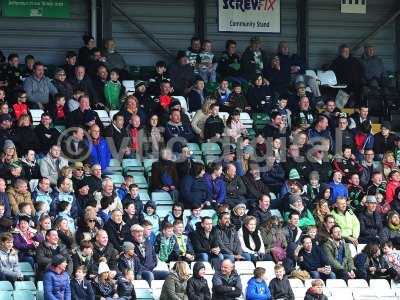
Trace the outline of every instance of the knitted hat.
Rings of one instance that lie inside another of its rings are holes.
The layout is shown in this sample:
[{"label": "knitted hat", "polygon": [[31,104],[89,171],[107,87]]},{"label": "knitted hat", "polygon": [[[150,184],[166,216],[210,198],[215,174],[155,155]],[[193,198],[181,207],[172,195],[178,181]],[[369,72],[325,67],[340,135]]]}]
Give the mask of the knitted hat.
[{"label": "knitted hat", "polygon": [[311,173],[310,171],[309,179],[312,180],[310,179],[315,179],[319,180],[320,176],[319,178],[319,173],[316,171],[312,171]]},{"label": "knitted hat", "polygon": [[136,82],[135,83],[135,90],[139,88],[140,86],[144,85],[144,87],[146,83],[144,81],[140,80]]},{"label": "knitted hat", "polygon": [[381,128],[385,128],[389,130],[391,130],[391,123],[388,121],[384,121],[383,123],[382,121]]},{"label": "knitted hat", "polygon": [[85,124],[90,122],[96,119],[96,113],[92,110],[86,110],[83,117],[84,121]]},{"label": "knitted hat", "polygon": [[4,151],[5,151],[10,148],[15,148],[15,145],[13,141],[9,139],[8,139],[4,141],[3,150]]},{"label": "knitted hat", "polygon": [[4,122],[5,121],[12,121],[12,118],[10,114],[1,114],[0,117],[0,123]]},{"label": "knitted hat", "polygon": [[184,57],[187,57],[186,52],[182,50],[181,50],[177,52],[177,58],[178,60]]},{"label": "knitted hat", "polygon": [[106,272],[110,272],[109,265],[108,267],[107,263],[102,261],[102,262],[99,263],[98,272],[99,275]]},{"label": "knitted hat", "polygon": [[302,197],[298,194],[291,194],[289,197],[289,204],[293,204],[298,201],[302,201]]},{"label": "knitted hat", "polygon": [[53,256],[51,260],[51,264],[54,266],[57,266],[67,261],[66,257],[60,254],[56,254],[58,255]]},{"label": "knitted hat", "polygon": [[298,169],[291,169],[289,173],[289,180],[299,180],[300,178],[300,176],[297,170]]},{"label": "knitted hat", "polygon": [[240,203],[236,205],[233,209],[233,211],[235,211],[240,208],[242,208],[246,209],[246,205],[244,203]]},{"label": "knitted hat", "polygon": [[366,198],[366,203],[377,203],[377,201],[376,196],[372,195],[368,195]]},{"label": "knitted hat", "polygon": [[249,145],[246,145],[243,149],[243,153],[246,154],[250,154],[250,155],[254,154],[255,151],[253,147]]},{"label": "knitted hat", "polygon": [[125,252],[130,251],[130,250],[134,250],[135,248],[134,244],[130,242],[124,242],[122,248],[124,253]]},{"label": "knitted hat", "polygon": [[76,191],[80,190],[82,187],[87,186],[89,185],[86,179],[81,179],[83,180],[78,180],[76,183]]}]

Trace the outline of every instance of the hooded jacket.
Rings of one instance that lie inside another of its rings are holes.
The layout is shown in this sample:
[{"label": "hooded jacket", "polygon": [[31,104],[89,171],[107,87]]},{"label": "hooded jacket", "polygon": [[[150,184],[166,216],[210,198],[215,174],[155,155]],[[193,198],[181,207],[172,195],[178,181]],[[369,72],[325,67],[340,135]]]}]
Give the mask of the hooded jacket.
[{"label": "hooded jacket", "polygon": [[241,296],[242,292],[242,285],[241,280],[239,276],[234,269],[229,277],[224,275],[220,272],[215,273],[212,279],[213,293],[212,300],[232,300],[237,299]]},{"label": "hooded jacket", "polygon": [[247,285],[246,294],[246,299],[249,300],[270,300],[272,299],[270,291],[267,283],[263,280],[261,282],[257,281],[255,277],[254,277],[249,280],[249,281]]},{"label": "hooded jacket", "polygon": [[189,279],[187,283],[187,287],[186,291],[187,295],[190,300],[211,300],[211,296],[210,289],[209,289],[207,281],[204,277],[200,277],[198,273],[202,268],[206,268],[202,262],[196,262],[193,267],[193,276]]},{"label": "hooded jacket", "polygon": [[51,267],[45,274],[43,279],[44,293],[44,299],[49,300],[71,300],[70,278],[67,272],[64,272],[60,274],[56,273]]},{"label": "hooded jacket", "polygon": [[159,300],[187,300],[188,296],[186,295],[187,281],[185,280],[181,280],[175,272],[171,272],[166,278],[164,282]]}]

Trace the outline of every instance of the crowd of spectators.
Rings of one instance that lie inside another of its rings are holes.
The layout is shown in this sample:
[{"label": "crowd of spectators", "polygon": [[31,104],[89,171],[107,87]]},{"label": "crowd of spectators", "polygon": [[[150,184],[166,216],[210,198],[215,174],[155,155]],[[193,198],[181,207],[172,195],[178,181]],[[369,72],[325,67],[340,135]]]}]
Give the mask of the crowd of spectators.
[{"label": "crowd of spectators", "polygon": [[[237,52],[235,41],[229,40],[221,57],[215,55],[211,41],[192,38],[190,48],[178,52],[175,62],[170,65],[162,61],[156,63],[152,74],[135,81],[135,93],[126,92],[122,80],[130,80],[129,67],[112,39],[105,41],[103,49],[96,48],[93,37],[84,35],[84,45],[78,52],[68,51],[63,65],[56,69],[52,79],[46,75],[46,66],[31,55],[26,56],[24,68],[20,67],[18,54],[9,54],[0,69],[0,279],[13,282],[26,279],[19,268],[19,261],[31,264],[37,280],[44,280],[45,299],[136,299],[134,280],[165,280],[160,299],[235,299],[245,294],[248,299],[294,299],[287,276],[315,279],[305,299],[322,299],[322,280],[331,279],[378,278],[400,280],[400,201],[400,138],[392,132],[390,123],[384,122],[379,132],[372,134],[368,107],[362,100],[363,87],[382,85],[384,68],[372,45],[367,45],[361,59],[351,56],[348,46],[342,45],[331,67],[340,82],[347,85],[347,91],[358,106],[352,116],[340,111],[333,99],[322,94],[315,79],[305,75],[305,64],[297,54],[289,53],[288,42],[280,42],[273,57],[263,50],[261,40],[254,36],[242,55]],[[121,186],[116,186],[112,179],[111,158],[155,158],[149,178],[149,192],[166,192],[174,200],[170,213],[160,218],[157,203],[140,199],[139,186],[127,173]],[[257,267],[244,292],[240,277],[234,268],[234,261],[274,261],[276,278],[265,279],[265,269]],[[207,164],[195,159],[188,143],[216,142],[223,150],[221,157]],[[241,121],[241,112],[266,115],[268,123],[251,138],[249,130]],[[95,110],[116,111],[109,126],[105,126]],[[205,279],[205,262],[209,262],[215,270],[211,292]],[[43,109],[39,125],[33,126],[31,112],[35,109]],[[158,263],[176,262],[171,272],[157,269]],[[354,258],[350,249],[366,243],[365,248]],[[213,216],[202,216],[205,209],[214,211]],[[176,96],[185,96],[188,102],[185,106]],[[66,128],[60,134],[54,125]],[[192,275],[188,266],[193,262]]]}]

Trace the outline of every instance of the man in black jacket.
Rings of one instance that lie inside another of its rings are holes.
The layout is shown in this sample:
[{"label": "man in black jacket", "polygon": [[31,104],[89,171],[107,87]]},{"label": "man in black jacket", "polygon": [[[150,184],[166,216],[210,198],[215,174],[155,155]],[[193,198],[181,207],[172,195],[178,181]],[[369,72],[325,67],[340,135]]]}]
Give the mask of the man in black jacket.
[{"label": "man in black jacket", "polygon": [[289,133],[289,132],[286,127],[284,120],[283,122],[283,117],[281,113],[275,110],[271,112],[271,119],[270,123],[267,123],[264,129],[263,135],[265,139],[269,137],[273,138],[284,138],[288,137]]},{"label": "man in black jacket", "polygon": [[242,294],[242,285],[240,277],[234,269],[234,264],[228,258],[221,263],[220,271],[216,272],[213,277],[212,281],[213,299],[235,299],[239,298]]},{"label": "man in black jacket", "polygon": [[271,218],[270,203],[270,197],[267,195],[261,195],[258,199],[258,205],[247,214],[256,217],[257,221],[257,225],[259,226],[263,224],[268,220]]},{"label": "man in black jacket", "polygon": [[263,195],[269,195],[270,192],[268,187],[261,179],[260,174],[260,170],[258,164],[254,163],[255,164],[251,164],[249,169],[245,176],[242,177],[242,180],[246,187],[247,188],[247,192],[246,197],[248,200],[248,205],[249,207],[257,205],[256,200],[257,199],[258,199]]},{"label": "man in black jacket", "polygon": [[60,134],[58,130],[55,128],[51,126],[52,120],[51,116],[48,112],[44,112],[41,116],[41,119],[40,124],[36,126],[34,130],[35,130],[36,135],[38,138],[38,143],[39,147],[38,150],[38,154],[43,155],[43,156],[48,153],[52,145],[58,144],[57,143]]},{"label": "man in black jacket", "polygon": [[72,132],[72,136],[68,137],[64,136],[65,138],[61,146],[63,156],[68,159],[75,160],[82,160],[86,161],[89,153],[89,147],[84,139],[85,135],[83,128],[79,127],[74,127]]},{"label": "man in black jacket", "polygon": [[[118,153],[118,154],[122,155],[128,151],[129,151],[129,140],[128,134],[124,125],[125,120],[123,115],[119,113],[118,113],[113,116],[113,120],[111,124],[105,128],[104,132],[104,136],[111,139],[114,142],[115,148]],[[121,150],[122,147],[122,152]]]},{"label": "man in black jacket", "polygon": [[212,219],[209,217],[203,217],[201,223],[196,223],[196,230],[191,233],[189,237],[192,243],[195,254],[198,261],[203,261],[207,262],[210,261],[214,269],[219,265],[223,258],[221,251],[221,242],[217,232],[214,228],[213,230]]},{"label": "man in black jacket", "polygon": [[129,233],[129,229],[127,225],[123,222],[123,213],[120,209],[116,209],[112,211],[111,218],[105,223],[104,228],[108,234],[110,238],[110,242],[119,253],[122,252],[122,248],[124,241],[126,237]]},{"label": "man in black jacket", "polygon": [[[108,235],[106,231],[101,229],[101,230],[97,231],[95,238],[95,242],[93,248],[93,259],[96,267],[98,267],[100,260],[101,257],[105,257],[107,259],[107,263],[110,269],[115,272],[117,269],[117,264],[118,252],[109,241]],[[97,274],[97,269],[96,272]]]},{"label": "man in black jacket", "polygon": [[358,215],[358,217],[360,224],[360,235],[358,239],[359,243],[372,243],[370,242],[378,243],[380,242],[379,237],[381,232],[383,228],[381,216],[376,210],[377,206],[377,200],[375,195],[370,195],[366,197],[366,202],[364,210]]},{"label": "man in black jacket", "polygon": [[[88,95],[83,95],[79,97],[79,108],[73,111],[68,114],[66,122],[66,128],[81,126],[85,123],[84,120],[85,113],[87,110],[91,110],[90,103],[90,99]],[[103,131],[103,125],[97,113],[98,112],[92,111],[94,115],[95,119],[95,123],[100,127],[101,131]]]},{"label": "man in black jacket", "polygon": [[217,103],[213,103],[210,107],[211,114],[206,120],[204,127],[204,136],[205,140],[215,138],[220,139],[224,131],[225,126],[223,120],[219,117],[218,112],[219,114],[219,106]]},{"label": "man in black jacket", "polygon": [[97,96],[97,92],[95,90],[93,86],[92,80],[90,78],[86,73],[86,70],[84,66],[77,66],[75,69],[75,77],[70,80],[69,80],[74,90],[78,88],[84,91],[89,95],[93,106],[100,102]]}]

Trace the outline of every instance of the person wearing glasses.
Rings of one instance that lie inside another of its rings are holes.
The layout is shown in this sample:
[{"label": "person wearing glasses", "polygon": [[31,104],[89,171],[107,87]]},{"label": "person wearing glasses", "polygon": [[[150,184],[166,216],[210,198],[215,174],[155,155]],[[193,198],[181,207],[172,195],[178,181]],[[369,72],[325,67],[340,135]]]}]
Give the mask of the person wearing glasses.
[{"label": "person wearing glasses", "polygon": [[53,79],[52,82],[54,86],[55,86],[59,93],[63,94],[65,97],[65,99],[71,99],[73,94],[73,88],[69,81],[67,79],[66,81],[67,77],[65,70],[62,68],[57,68]]}]

